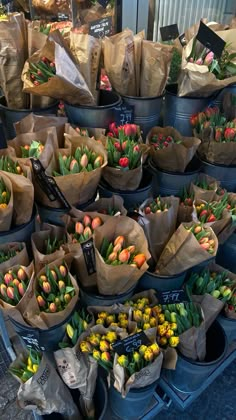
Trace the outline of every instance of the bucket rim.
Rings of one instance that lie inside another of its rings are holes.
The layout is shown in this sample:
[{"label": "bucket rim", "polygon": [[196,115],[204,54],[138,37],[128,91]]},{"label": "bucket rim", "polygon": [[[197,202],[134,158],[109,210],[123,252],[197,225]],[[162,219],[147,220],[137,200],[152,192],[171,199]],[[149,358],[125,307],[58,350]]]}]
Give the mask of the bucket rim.
[{"label": "bucket rim", "polygon": [[182,272],[178,273],[174,275],[166,276],[168,275],[158,275],[154,273],[150,272],[152,271],[147,270],[143,275],[142,277],[146,275],[146,274],[150,276],[151,277],[161,279],[166,279],[168,281],[170,279],[180,277],[185,275],[186,277],[188,270],[186,270]]},{"label": "bucket rim", "polygon": [[225,321],[235,322],[236,324],[236,319],[227,317],[223,312],[219,314],[218,317],[219,319],[223,319],[224,321],[227,320]]},{"label": "bucket rim", "polygon": [[7,230],[9,231],[4,231],[0,232],[0,237],[3,236],[11,234],[16,233],[21,230],[28,226],[35,220],[36,214],[37,213],[35,203],[33,206],[32,214],[30,220],[26,223],[21,225],[17,225],[15,228],[11,229]]},{"label": "bucket rim", "polygon": [[[40,208],[40,209],[44,209],[49,211],[58,212],[58,213],[63,212],[63,213],[68,212],[71,210],[67,208],[56,208],[44,205],[41,204],[36,201],[35,202],[36,206]],[[79,207],[86,205],[86,206],[92,204],[94,202],[97,195],[97,191],[96,193],[91,199],[84,203],[79,204],[78,202],[74,207],[77,209],[79,209]]]},{"label": "bucket rim", "polygon": [[163,95],[155,96],[148,97],[146,96],[142,97],[134,96],[125,95],[121,95],[120,94],[121,98],[125,98],[135,100],[142,100],[146,101],[150,100],[163,99],[165,95],[165,93],[161,94]]},{"label": "bucket rim", "polygon": [[104,401],[103,399],[104,405],[103,410],[101,412],[98,418],[98,420],[102,420],[103,419],[107,409],[108,401],[108,394],[106,385],[104,380],[99,374],[97,377],[97,380],[99,384],[103,389],[104,393]]},{"label": "bucket rim", "polygon": [[169,90],[168,91],[168,86],[167,84],[165,91],[165,96],[168,95],[175,97],[179,99],[191,99],[195,100],[196,99],[200,100],[204,100],[208,101],[215,98],[215,96],[214,94],[209,96],[178,96],[178,94],[176,93],[174,93]]},{"label": "bucket rim", "polygon": [[92,106],[84,105],[85,106],[78,105],[74,105],[67,103],[69,102],[64,101],[65,108],[68,107],[70,107],[74,109],[87,109],[95,111],[96,110],[102,110],[114,108],[114,107],[119,105],[121,101],[121,97],[117,92],[113,91],[105,91],[107,95],[108,94],[111,93],[117,96],[117,100],[114,102],[110,104],[106,105],[100,105],[102,106],[96,105]]},{"label": "bucket rim", "polygon": [[17,113],[19,112],[36,113],[47,110],[49,110],[59,104],[59,100],[55,100],[51,105],[44,107],[39,108],[19,109],[13,109],[6,106],[1,103],[1,101],[4,97],[5,100],[5,96],[0,96],[0,109],[3,108],[1,109],[7,110],[7,112]]},{"label": "bucket rim", "polygon": [[227,168],[235,168],[236,170],[236,164],[234,165],[227,165],[209,162],[209,161],[205,159],[205,160],[199,157],[197,158],[204,164],[206,164],[210,166],[216,167],[220,166],[218,167]]},{"label": "bucket rim", "polygon": [[136,284],[126,291],[121,294],[111,295],[106,295],[96,294],[88,291],[88,292],[86,291],[79,281],[78,281],[80,289],[81,289],[83,293],[87,295],[93,297],[91,298],[95,298],[98,300],[111,300],[111,298],[112,298],[116,299],[117,297],[121,298],[126,296],[128,294],[135,290],[137,284]]},{"label": "bucket rim", "polygon": [[[176,175],[180,175],[184,176],[194,174],[196,174],[200,172],[202,168],[200,164],[199,168],[192,171],[183,172],[173,171],[174,172],[164,170],[154,165],[153,161],[150,159],[148,163],[151,168],[152,169],[156,170],[160,172],[175,176]],[[198,158],[198,159],[200,162],[202,161]],[[192,161],[188,162],[191,163],[191,162]]]}]

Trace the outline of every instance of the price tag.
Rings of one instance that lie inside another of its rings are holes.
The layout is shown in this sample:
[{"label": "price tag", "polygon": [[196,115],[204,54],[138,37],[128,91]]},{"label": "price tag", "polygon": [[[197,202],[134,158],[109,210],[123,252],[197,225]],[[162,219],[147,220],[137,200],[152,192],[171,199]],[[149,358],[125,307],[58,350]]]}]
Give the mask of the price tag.
[{"label": "price tag", "polygon": [[114,114],[114,118],[117,125],[123,125],[129,123],[134,123],[134,106],[125,104],[123,104],[118,107],[115,107]]},{"label": "price tag", "polygon": [[122,340],[119,340],[115,342],[112,346],[116,353],[120,354],[119,355],[132,353],[133,352],[137,350],[141,345],[151,345],[150,341],[144,332],[143,331],[138,333],[137,333],[130,336]]},{"label": "price tag", "polygon": [[105,8],[106,8],[109,3],[110,0],[97,0],[98,3]]},{"label": "price tag", "polygon": [[45,350],[45,348],[40,346],[39,341],[39,333],[36,329],[35,331],[31,333],[22,331],[18,331],[17,334],[20,335],[20,336],[25,343],[28,348],[31,348],[37,351]]},{"label": "price tag", "polygon": [[185,33],[183,33],[179,36],[179,40],[182,46],[183,47],[187,45],[187,42],[185,37]]},{"label": "price tag", "polygon": [[189,300],[185,290],[183,289],[175,289],[177,290],[167,291],[158,291],[156,292],[159,303],[163,305],[166,304],[172,304],[184,302],[188,302]]},{"label": "price tag", "polygon": [[68,209],[72,209],[70,205],[61,191],[53,178],[45,174],[45,171],[41,163],[38,159],[31,158],[31,161],[34,174],[36,180],[40,186],[43,191],[45,192],[51,202],[52,201],[59,200],[63,204],[64,208]]},{"label": "price tag", "polygon": [[196,37],[198,41],[211,51],[218,57],[220,57],[226,44],[226,42],[212,30],[206,25],[205,25],[201,20],[199,29]]},{"label": "price tag", "polygon": [[160,30],[162,41],[168,41],[176,39],[179,35],[178,25],[176,24],[171,24],[173,25],[163,26],[165,27],[160,27]]},{"label": "price tag", "polygon": [[104,18],[93,21],[89,24],[89,35],[90,35],[96,38],[105,38],[103,37],[108,36],[112,35],[113,30],[112,25],[112,17],[110,16],[105,18]]},{"label": "price tag", "polygon": [[82,249],[86,266],[88,274],[89,275],[95,274],[96,270],[95,249],[94,248],[93,239],[91,238],[86,241],[82,243],[81,244]]}]

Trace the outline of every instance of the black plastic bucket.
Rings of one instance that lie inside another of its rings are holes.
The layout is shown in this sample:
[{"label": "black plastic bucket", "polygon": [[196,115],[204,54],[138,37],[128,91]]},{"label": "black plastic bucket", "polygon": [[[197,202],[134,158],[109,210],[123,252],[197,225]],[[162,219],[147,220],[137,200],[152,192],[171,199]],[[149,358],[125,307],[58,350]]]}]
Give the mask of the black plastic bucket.
[{"label": "black plastic bucket", "polygon": [[136,420],[142,417],[146,411],[150,403],[156,388],[157,380],[150,385],[142,388],[132,388],[124,399],[121,394],[115,389],[113,385],[109,388],[109,401],[111,409],[114,413],[116,415],[123,420]]},{"label": "black plastic bucket", "polygon": [[221,187],[224,188],[230,192],[236,192],[236,165],[231,166],[227,166],[218,164],[214,164],[207,161],[201,160],[202,164],[202,172],[220,181]]},{"label": "black plastic bucket", "polygon": [[195,361],[185,357],[178,351],[178,360],[175,370],[166,370],[166,373],[168,381],[174,388],[181,392],[190,393],[198,390],[223,360],[226,354],[228,347],[228,343],[226,335],[221,325],[216,320],[208,330],[206,334],[206,356],[204,361],[202,362]]},{"label": "black plastic bucket", "polygon": [[[58,107],[59,101],[54,102],[53,104],[47,107],[43,108],[23,109],[11,109],[6,106],[6,101],[3,95],[0,99],[0,116],[3,126],[4,135],[6,140],[10,140],[14,138],[16,134],[14,127],[14,123],[18,122],[29,114],[33,112],[35,114],[41,115],[48,114],[57,114]],[[6,147],[6,143],[5,145],[1,145],[1,149],[2,148]]]},{"label": "black plastic bucket", "polygon": [[216,258],[216,263],[220,265],[232,272],[236,274],[236,234],[234,233],[235,234],[231,235],[225,243],[219,246],[218,252]]},{"label": "black plastic bucket", "polygon": [[82,305],[87,306],[110,306],[117,303],[123,303],[128,300],[132,297],[136,288],[136,284],[126,292],[118,295],[100,295],[96,287],[92,287],[86,288],[80,286],[80,293],[81,301]]},{"label": "black plastic bucket", "polygon": [[77,125],[81,127],[102,128],[108,128],[109,124],[115,121],[115,108],[121,104],[121,98],[116,92],[112,91],[100,90],[99,105],[97,106],[77,106],[71,105],[65,102],[64,105],[66,114],[70,123]]},{"label": "black plastic bucket", "polygon": [[172,276],[160,276],[148,271],[146,271],[143,276],[139,279],[138,288],[138,290],[142,291],[145,290],[153,289],[157,291],[165,291],[179,289],[181,288],[184,282],[187,273],[186,271]]}]

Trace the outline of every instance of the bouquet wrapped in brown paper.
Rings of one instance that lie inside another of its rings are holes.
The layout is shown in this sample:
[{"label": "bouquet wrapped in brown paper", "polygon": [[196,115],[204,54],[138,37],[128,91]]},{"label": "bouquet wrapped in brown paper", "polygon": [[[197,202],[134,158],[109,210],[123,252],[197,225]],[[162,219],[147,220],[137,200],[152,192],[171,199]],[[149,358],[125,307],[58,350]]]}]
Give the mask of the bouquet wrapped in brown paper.
[{"label": "bouquet wrapped in brown paper", "polygon": [[28,324],[41,329],[47,329],[62,322],[71,315],[76,306],[78,300],[79,288],[76,281],[70,272],[67,264],[70,264],[72,260],[72,256],[68,254],[63,258],[58,259],[44,267],[38,274],[33,284],[31,296],[27,306],[24,307],[23,317]]},{"label": "bouquet wrapped in brown paper", "polygon": [[132,30],[126,29],[122,32],[117,34],[110,37],[105,37],[103,40],[103,45],[104,65],[106,73],[109,79],[114,90],[116,90],[119,94],[123,95],[136,96],[135,72],[134,49],[134,36]]},{"label": "bouquet wrapped in brown paper", "polygon": [[140,87],[140,97],[150,97],[161,96],[165,89],[169,74],[172,57],[174,48],[172,46],[150,41],[143,40],[142,45],[142,59],[141,64]]},{"label": "bouquet wrapped in brown paper", "polygon": [[177,225],[178,227],[181,223],[190,222],[192,221],[192,219],[193,205],[194,197],[192,192],[190,192],[189,188],[186,187],[185,186],[179,194],[180,200],[179,209],[178,207]]},{"label": "bouquet wrapped in brown paper", "polygon": [[17,242],[13,242],[9,243],[0,245],[0,269],[2,273],[5,270],[18,264],[24,266],[28,266],[29,264],[29,259],[25,243]]},{"label": "bouquet wrapped in brown paper", "polygon": [[195,201],[199,199],[202,200],[209,202],[215,199],[216,193],[219,187],[219,181],[218,181],[214,178],[206,174],[202,173],[200,173],[196,181],[191,183],[190,190],[193,193]]},{"label": "bouquet wrapped in brown paper", "polygon": [[127,212],[127,210],[123,207],[124,201],[122,197],[118,195],[112,195],[112,197],[108,198],[101,198],[97,200],[93,203],[86,207],[85,211],[96,211],[96,212],[112,216],[116,216],[121,215],[126,216]]},{"label": "bouquet wrapped in brown paper", "polygon": [[192,137],[184,137],[176,130],[172,127],[154,127],[148,134],[147,138],[147,142],[150,146],[150,154],[155,165],[164,170],[172,172],[175,171],[180,172],[184,172],[187,166],[194,156],[201,142],[199,139]]},{"label": "bouquet wrapped in brown paper", "polygon": [[227,196],[224,196],[221,200],[208,202],[199,199],[194,201],[193,221],[203,223],[207,226],[211,227],[214,232],[217,236],[224,234],[224,230],[229,228],[232,224],[232,218],[230,213],[227,208],[228,203],[227,200]]},{"label": "bouquet wrapped in brown paper", "polygon": [[14,14],[9,14],[8,17],[0,22],[0,47],[1,55],[0,78],[0,85],[5,97],[7,107],[14,109],[23,109],[28,107],[28,95],[22,92],[23,85],[21,79],[21,75],[27,55],[27,46],[26,23],[23,13],[18,13]]},{"label": "bouquet wrapped in brown paper", "polygon": [[12,184],[10,180],[5,174],[6,173],[2,172],[0,178],[0,230],[1,232],[8,231],[11,227],[13,216],[14,205]]},{"label": "bouquet wrapped in brown paper", "polygon": [[[59,413],[66,417],[69,420],[82,420],[77,407],[74,402],[70,393],[65,385],[60,378],[52,364],[45,355],[41,356],[34,351],[30,350],[20,354],[10,366],[10,371],[20,384],[17,394],[17,404],[23,409],[32,411],[33,410],[40,415],[47,415],[53,413]],[[27,368],[30,362],[35,368],[35,374],[28,375],[29,372]]]},{"label": "bouquet wrapped in brown paper", "polygon": [[145,32],[144,30],[134,35],[134,52],[135,70],[135,74],[136,90],[136,94],[135,96],[139,97],[140,95],[140,82],[141,72],[142,52],[142,43],[145,38]]},{"label": "bouquet wrapped in brown paper", "polygon": [[[59,150],[61,149],[56,150],[54,155],[49,165],[46,169],[46,174],[50,176],[54,176],[56,183],[71,205],[83,204],[90,200],[96,193],[98,184],[101,178],[102,170],[107,163],[107,155],[105,150],[102,145],[98,143],[94,140],[84,136],[71,137],[66,135],[67,139],[66,145],[67,149]],[[35,186],[37,195],[37,201],[44,205],[51,206],[51,203],[45,194],[39,187]],[[61,206],[60,202],[56,201],[52,204],[55,208]]]},{"label": "bouquet wrapped in brown paper", "polygon": [[136,284],[139,279],[148,268],[147,262],[150,258],[147,241],[142,228],[134,221],[124,216],[118,218],[114,217],[108,220],[105,224],[95,231],[94,238],[96,259],[97,285],[99,293],[106,295],[114,295],[123,293],[127,291]]},{"label": "bouquet wrapped in brown paper", "polygon": [[171,196],[172,197],[164,197],[153,199],[152,198],[148,199],[140,206],[139,211],[142,217],[139,223],[143,229],[148,242],[149,250],[151,254],[155,264],[156,264],[165,246],[170,238],[176,230],[177,216],[179,204],[179,198]]},{"label": "bouquet wrapped in brown paper", "polygon": [[66,252],[64,246],[67,241],[67,236],[65,228],[59,226],[49,225],[44,225],[39,232],[34,232],[31,236],[31,241],[35,264],[35,268],[36,274],[42,270],[44,266],[58,259],[63,258]]},{"label": "bouquet wrapped in brown paper", "polygon": [[63,14],[70,15],[70,2],[67,0],[58,0],[60,1],[52,0],[32,0],[32,5],[35,10],[35,13],[39,15],[48,16],[54,16],[59,14]]},{"label": "bouquet wrapped in brown paper", "polygon": [[209,227],[202,226],[193,222],[189,223],[182,223],[172,236],[167,244],[160,257],[156,267],[156,273],[163,275],[172,275],[183,272],[192,267],[212,258],[216,255],[218,248],[218,241],[216,236],[212,229]]},{"label": "bouquet wrapped in brown paper", "polygon": [[[183,50],[181,72],[178,82],[178,96],[197,96],[206,97],[210,96],[217,91],[227,86],[236,82],[235,60],[236,44],[236,29],[229,29],[231,30],[219,31],[217,33],[226,43],[222,56],[220,60],[216,60],[213,52],[208,50],[202,46],[197,45],[195,37],[191,39]],[[214,30],[219,28],[212,27]],[[200,51],[197,53],[197,48]]]},{"label": "bouquet wrapped in brown paper", "polygon": [[198,327],[192,326],[184,331],[179,337],[180,341],[178,347],[179,350],[184,356],[193,360],[197,360],[202,361],[205,359],[206,353],[206,328],[205,323],[204,314],[200,305],[196,302],[195,306],[198,306],[199,310],[202,319],[200,324]]},{"label": "bouquet wrapped in brown paper", "polygon": [[34,53],[26,62],[22,74],[22,80],[24,84],[23,91],[31,94],[42,96],[49,96],[56,99],[62,99],[72,104],[89,105],[95,105],[95,100],[87,85],[71,52],[59,31],[54,31],[49,36],[43,48]]}]

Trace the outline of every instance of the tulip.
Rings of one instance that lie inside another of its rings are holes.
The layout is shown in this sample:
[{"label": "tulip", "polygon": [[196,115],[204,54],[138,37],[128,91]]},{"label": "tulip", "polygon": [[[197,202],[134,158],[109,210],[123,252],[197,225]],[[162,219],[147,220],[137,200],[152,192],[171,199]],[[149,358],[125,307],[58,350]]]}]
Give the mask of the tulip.
[{"label": "tulip", "polygon": [[140,150],[140,149],[139,145],[135,145],[133,148],[133,151],[138,153]]},{"label": "tulip", "polygon": [[215,133],[215,141],[220,142],[222,139],[222,128],[216,128]]},{"label": "tulip", "polygon": [[72,159],[70,164],[69,169],[71,171],[75,169],[73,168],[77,168],[78,172],[79,170],[79,168],[78,163],[76,159]]},{"label": "tulip", "polygon": [[149,322],[151,327],[153,327],[157,326],[157,321],[155,317],[151,317]]},{"label": "tulip", "polygon": [[211,50],[206,56],[204,60],[204,64],[208,66],[211,64],[214,58],[214,54]]},{"label": "tulip", "polygon": [[177,323],[174,322],[170,324],[170,326],[171,330],[176,331],[177,331],[178,328]]},{"label": "tulip", "polygon": [[6,291],[8,298],[14,300],[14,288],[10,286],[8,286],[6,290]]},{"label": "tulip", "polygon": [[17,275],[18,279],[22,281],[25,281],[27,277],[27,276],[23,268],[21,266],[18,270]]},{"label": "tulip", "polygon": [[[133,136],[133,127],[132,129],[131,124],[125,124],[123,127],[124,132],[125,136],[129,136],[127,137]],[[136,132],[135,133],[136,135]]]},{"label": "tulip", "polygon": [[109,255],[108,260],[108,261],[112,262],[116,260],[117,258],[117,252],[113,252]]},{"label": "tulip", "polygon": [[190,118],[190,122],[193,127],[195,127],[198,123],[198,114],[193,114]]},{"label": "tulip", "polygon": [[111,358],[111,356],[109,352],[105,351],[106,352],[102,352],[101,356],[101,360],[105,362],[110,362]]},{"label": "tulip", "polygon": [[152,351],[155,356],[158,356],[160,352],[160,349],[157,343],[154,343],[150,346],[149,347]]},{"label": "tulip", "polygon": [[142,320],[142,311],[138,309],[136,310],[134,310],[133,313],[133,317],[134,321],[139,322],[143,321]]},{"label": "tulip", "polygon": [[100,343],[99,347],[102,352],[105,352],[110,350],[110,346],[109,342],[105,340],[101,340]]},{"label": "tulip", "polygon": [[25,291],[24,287],[22,283],[19,283],[18,285],[18,289],[20,296],[22,296],[23,298]]},{"label": "tulip", "polygon": [[75,225],[75,232],[80,235],[83,234],[84,230],[84,227],[82,223],[80,222],[76,222]]},{"label": "tulip", "polygon": [[128,320],[126,319],[121,319],[120,322],[120,327],[124,329],[127,329],[128,325]]},{"label": "tulip", "polygon": [[[129,318],[127,317],[129,316],[125,313],[119,313],[118,316],[118,320],[125,319]],[[126,306],[126,303],[125,304]]]},{"label": "tulip", "polygon": [[83,224],[85,227],[90,226],[91,226],[92,220],[92,219],[89,215],[85,215],[83,219]]},{"label": "tulip", "polygon": [[179,343],[179,337],[176,337],[174,336],[170,338],[169,341],[169,345],[172,347],[177,347]]},{"label": "tulip", "polygon": [[51,302],[49,306],[49,310],[52,314],[53,313],[57,312],[57,308],[56,304],[52,302],[52,304]]},{"label": "tulip", "polygon": [[117,151],[121,152],[122,148],[120,142],[118,142],[118,141],[114,143],[114,147],[115,147]]},{"label": "tulip", "polygon": [[158,325],[157,330],[158,333],[161,337],[165,335],[166,331],[166,328],[162,325]]},{"label": "tulip", "polygon": [[224,134],[225,139],[230,140],[234,140],[234,139],[236,135],[236,130],[235,128],[231,128],[229,127],[225,129]]},{"label": "tulip", "polygon": [[88,239],[91,235],[92,237],[92,231],[90,227],[88,226],[86,226],[84,230],[84,234],[83,232],[84,237]]},{"label": "tulip", "polygon": [[121,145],[122,150],[125,151],[128,143],[127,141],[124,141]]},{"label": "tulip", "polygon": [[135,252],[135,248],[136,250],[135,245],[131,245],[127,247],[127,251],[128,250],[130,254],[134,254]]},{"label": "tulip", "polygon": [[146,259],[145,255],[143,254],[138,254],[134,257],[133,262],[135,262],[136,263],[138,268],[141,268],[144,263],[145,263]]},{"label": "tulip", "polygon": [[223,297],[226,298],[230,299],[229,298],[231,297],[232,293],[231,289],[227,287],[224,291],[223,293]]},{"label": "tulip", "polygon": [[91,352],[92,350],[92,348],[89,342],[85,341],[81,341],[80,346],[81,351],[84,352]]},{"label": "tulip", "polygon": [[107,325],[109,325],[113,322],[115,322],[115,314],[111,314],[107,316],[106,321]]},{"label": "tulip", "polygon": [[210,244],[208,243],[204,243],[199,245],[205,250],[209,250],[210,246]]},{"label": "tulip", "polygon": [[118,252],[122,249],[122,247],[121,243],[118,243],[114,246],[113,251],[113,252],[117,253]]},{"label": "tulip", "polygon": [[68,293],[64,295],[64,300],[67,305],[71,300],[71,297]]},{"label": "tulip", "polygon": [[133,353],[133,359],[135,363],[139,363],[141,359],[140,356],[140,355],[137,351]]},{"label": "tulip", "polygon": [[57,280],[57,275],[55,271],[54,270],[50,270],[50,272],[53,277],[56,282]]},{"label": "tulip", "polygon": [[103,157],[101,156],[97,156],[97,157],[94,162],[94,168],[100,168],[103,164]]},{"label": "tulip", "polygon": [[128,261],[130,257],[130,253],[127,249],[123,249],[120,253],[118,258],[120,262],[124,263],[128,262]]},{"label": "tulip", "polygon": [[158,314],[158,322],[159,324],[163,324],[165,320],[165,317],[163,313],[159,313],[161,314]]},{"label": "tulip", "polygon": [[43,291],[48,294],[51,292],[51,286],[49,282],[44,282],[42,286]]},{"label": "tulip", "polygon": [[60,273],[63,278],[65,278],[67,274],[67,270],[65,266],[64,265],[60,265],[59,268]]},{"label": "tulip", "polygon": [[195,63],[195,64],[202,65],[203,64],[203,60],[204,59],[200,58],[196,60]]},{"label": "tulip", "polygon": [[18,286],[20,283],[20,281],[19,280],[15,278],[14,280],[13,278],[13,284],[18,287]]},{"label": "tulip", "polygon": [[119,159],[119,166],[121,166],[123,168],[128,168],[129,166],[129,159],[127,157],[123,157]]},{"label": "tulip", "polygon": [[194,234],[200,233],[202,231],[202,227],[200,226],[196,226],[194,229]]},{"label": "tulip", "polygon": [[0,286],[0,292],[3,297],[6,297],[6,293],[7,287],[6,285],[2,283]]},{"label": "tulip", "polygon": [[74,334],[74,330],[73,327],[69,324],[67,324],[66,329],[67,335],[68,335],[71,340]]},{"label": "tulip", "polygon": [[129,363],[127,356],[123,355],[122,355],[117,358],[117,362],[120,366],[125,367],[127,367]]},{"label": "tulip", "polygon": [[139,348],[139,353],[142,357],[147,349],[147,346],[145,345],[141,345]]},{"label": "tulip", "polygon": [[95,217],[92,221],[91,226],[93,230],[102,225],[103,223],[100,217]]},{"label": "tulip", "polygon": [[39,278],[39,282],[43,283],[44,282],[48,280],[46,276],[45,275],[41,275]]},{"label": "tulip", "polygon": [[80,164],[82,168],[86,168],[88,164],[88,158],[86,154],[84,153],[81,158],[80,160]]},{"label": "tulip", "polygon": [[59,280],[58,285],[58,289],[59,287],[60,292],[64,292],[65,290],[65,286],[66,288],[65,282],[63,280]]},{"label": "tulip", "polygon": [[220,291],[219,290],[215,290],[211,292],[211,295],[217,299],[218,299],[220,295]]},{"label": "tulip", "polygon": [[174,335],[174,331],[170,329],[168,329],[166,333],[166,337],[169,338],[173,336]]},{"label": "tulip", "polygon": [[123,247],[125,240],[124,236],[121,236],[121,235],[117,237],[116,238],[114,241],[114,245],[115,247],[118,243],[122,245]]},{"label": "tulip", "polygon": [[150,347],[144,352],[143,356],[144,360],[148,361],[149,362],[153,361],[154,357],[154,354]]},{"label": "tulip", "polygon": [[117,336],[116,332],[110,331],[109,331],[106,336],[106,338],[109,343],[113,343],[117,340]]},{"label": "tulip", "polygon": [[13,280],[13,275],[10,273],[6,273],[4,276],[4,281],[6,285],[9,285]]},{"label": "tulip", "polygon": [[105,321],[104,319],[100,318],[99,317],[96,321],[97,326],[99,324],[104,325]]},{"label": "tulip", "polygon": [[99,350],[93,349],[93,351],[92,355],[95,360],[97,360],[97,361],[101,359],[101,352]]},{"label": "tulip", "polygon": [[91,345],[95,347],[99,346],[100,342],[100,338],[95,335],[96,334],[92,334],[88,337],[87,338],[87,339]]},{"label": "tulip", "polygon": [[145,322],[149,322],[150,318],[150,316],[149,315],[144,313],[143,316],[143,321]]},{"label": "tulip", "polygon": [[108,313],[104,311],[99,313],[98,314],[98,318],[104,319],[105,320],[108,315]]},{"label": "tulip", "polygon": [[37,300],[38,304],[40,307],[44,307],[46,304],[45,300],[41,297],[43,296],[38,295],[40,296],[37,296]]},{"label": "tulip", "polygon": [[118,133],[119,135],[118,130],[116,126],[116,123],[114,122],[110,124],[109,127],[109,131],[110,131],[116,135],[116,137],[118,137]]},{"label": "tulip", "polygon": [[162,310],[162,309],[161,305],[157,305],[153,307],[152,310],[152,311],[158,315],[159,314],[161,314]]},{"label": "tulip", "polygon": [[144,323],[143,326],[143,330],[146,330],[151,328],[150,323]]},{"label": "tulip", "polygon": [[167,345],[168,341],[166,337],[164,336],[162,336],[159,340],[159,344],[164,347],[165,346]]}]

